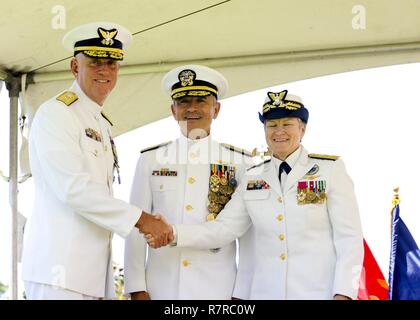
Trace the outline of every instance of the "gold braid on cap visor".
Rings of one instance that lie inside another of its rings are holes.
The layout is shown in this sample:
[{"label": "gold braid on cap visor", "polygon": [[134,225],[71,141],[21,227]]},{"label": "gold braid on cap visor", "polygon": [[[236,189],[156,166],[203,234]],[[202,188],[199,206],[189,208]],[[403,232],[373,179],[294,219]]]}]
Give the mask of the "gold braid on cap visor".
[{"label": "gold braid on cap visor", "polygon": [[304,106],[300,103],[295,101],[288,100],[284,100],[282,103],[278,104],[273,104],[271,101],[264,104],[263,107],[263,113],[267,113],[269,111],[273,109],[279,108],[283,108],[289,110],[297,110]]},{"label": "gold braid on cap visor", "polygon": [[218,91],[213,88],[206,86],[187,86],[185,87],[177,88],[172,90],[171,95],[174,99],[188,95],[189,96],[206,96],[212,93],[214,93],[217,97]]},{"label": "gold braid on cap visor", "polygon": [[94,46],[82,46],[80,47],[75,47],[74,50],[76,52],[82,52],[89,56],[93,57],[104,58],[123,59],[123,50],[118,48],[110,48]]}]

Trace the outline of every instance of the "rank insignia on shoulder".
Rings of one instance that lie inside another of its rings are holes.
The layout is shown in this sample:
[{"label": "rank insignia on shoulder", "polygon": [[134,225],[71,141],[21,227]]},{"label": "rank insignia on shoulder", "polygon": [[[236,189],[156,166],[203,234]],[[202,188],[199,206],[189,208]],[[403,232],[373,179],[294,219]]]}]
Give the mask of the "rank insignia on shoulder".
[{"label": "rank insignia on shoulder", "polygon": [[74,92],[70,91],[65,91],[60,95],[56,97],[56,100],[63,102],[66,106],[70,106],[73,103],[78,100],[78,96]]},{"label": "rank insignia on shoulder", "polygon": [[100,133],[91,128],[86,128],[88,129],[85,129],[86,136],[96,141],[101,142],[102,142],[102,138]]},{"label": "rank insignia on shoulder", "polygon": [[152,176],[177,176],[177,171],[170,171],[169,168],[163,168],[159,170],[153,170],[152,172]]},{"label": "rank insignia on shoulder", "polygon": [[169,141],[167,142],[166,142],[153,146],[146,148],[140,151],[140,153],[143,153],[154,150],[167,145],[171,143],[173,141]]},{"label": "rank insignia on shoulder", "polygon": [[269,189],[270,187],[268,183],[266,181],[262,180],[249,180],[247,183],[247,189],[245,190],[256,190]]},{"label": "rank insignia on shoulder", "polygon": [[330,160],[334,161],[340,158],[339,157],[339,156],[332,155],[316,154],[310,153],[312,154],[308,154],[308,157],[311,158],[315,159]]},{"label": "rank insignia on shoulder", "polygon": [[225,148],[226,148],[231,151],[237,152],[243,155],[245,155],[251,157],[253,156],[252,152],[250,152],[247,150],[240,148],[234,146],[229,144],[223,143],[220,144]]}]

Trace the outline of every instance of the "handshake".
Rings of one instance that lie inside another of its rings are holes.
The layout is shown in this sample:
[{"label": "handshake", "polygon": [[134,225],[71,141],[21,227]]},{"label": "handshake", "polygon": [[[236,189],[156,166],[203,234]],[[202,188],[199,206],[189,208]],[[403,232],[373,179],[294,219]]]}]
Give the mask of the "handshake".
[{"label": "handshake", "polygon": [[152,215],[143,211],[141,216],[136,225],[140,232],[144,234],[144,237],[149,245],[151,247],[155,249],[171,244],[174,240],[173,227],[167,223],[163,216],[159,215]]}]

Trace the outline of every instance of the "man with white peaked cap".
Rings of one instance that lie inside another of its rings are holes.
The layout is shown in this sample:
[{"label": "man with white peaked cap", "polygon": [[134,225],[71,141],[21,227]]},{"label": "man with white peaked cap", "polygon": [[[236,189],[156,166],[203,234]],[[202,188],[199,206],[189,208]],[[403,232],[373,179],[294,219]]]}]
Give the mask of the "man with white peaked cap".
[{"label": "man with white peaked cap", "polygon": [[23,254],[23,277],[27,299],[95,299],[115,296],[113,276],[111,245],[114,232],[125,238],[136,227],[143,231],[151,230],[164,244],[169,241],[170,228],[141,209],[113,197],[112,186],[114,178],[114,170],[118,172],[118,159],[111,133],[112,124],[102,111],[105,100],[116,84],[119,67],[119,61],[123,59],[124,52],[131,40],[131,35],[125,28],[113,23],[99,22],[81,26],[70,31],[63,39],[64,45],[75,53],[71,63],[71,71],[76,79],[70,88],[42,104],[34,117],[29,138],[29,158],[35,186],[35,201],[32,215],[25,231]]},{"label": "man with white peaked cap", "polygon": [[[256,233],[255,265],[250,292],[250,299],[310,299],[314,300],[329,299],[355,299],[357,296],[360,272],[363,260],[363,239],[360,218],[352,181],[346,171],[343,161],[337,156],[309,154],[301,144],[309,117],[309,113],[299,96],[289,94],[287,89],[277,93],[269,91],[259,117],[264,126],[266,141],[273,156],[269,159],[247,169],[247,173],[228,204],[215,221],[195,226],[180,224],[174,225],[176,246],[202,249],[222,246],[243,234],[252,223]],[[151,246],[155,247],[152,237],[147,236]]]},{"label": "man with white peaked cap", "polygon": [[[173,116],[180,126],[181,135],[178,139],[142,150],[137,166],[131,193],[131,203],[154,213],[161,213],[169,223],[199,224],[205,221],[217,219],[217,215],[228,202],[242,175],[245,167],[253,164],[251,154],[242,149],[215,141],[211,136],[211,125],[213,120],[217,118],[220,108],[218,100],[224,97],[228,88],[228,83],[224,76],[214,69],[199,65],[184,65],[169,71],[162,80],[163,91],[172,99],[171,109]],[[239,268],[236,264],[236,243],[235,238],[221,246],[203,250],[169,247],[158,250],[146,250],[146,242],[138,232],[132,232],[126,240],[125,253],[125,291],[133,299],[215,299],[248,298],[253,264],[252,230],[239,240]]]}]

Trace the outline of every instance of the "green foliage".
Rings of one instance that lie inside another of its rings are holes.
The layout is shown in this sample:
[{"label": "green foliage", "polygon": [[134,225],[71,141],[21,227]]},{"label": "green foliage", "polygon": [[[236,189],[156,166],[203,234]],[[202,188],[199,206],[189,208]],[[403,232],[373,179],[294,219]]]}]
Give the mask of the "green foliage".
[{"label": "green foliage", "polygon": [[0,296],[7,291],[8,288],[9,287],[1,282],[0,283]]},{"label": "green foliage", "polygon": [[119,268],[116,264],[115,261],[113,265],[114,273],[114,279],[116,291],[116,295],[118,300],[127,300],[127,298],[123,295],[124,291],[124,279],[123,268]]}]

